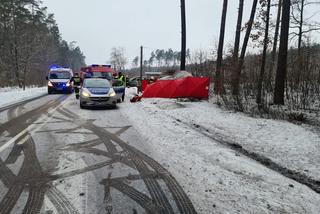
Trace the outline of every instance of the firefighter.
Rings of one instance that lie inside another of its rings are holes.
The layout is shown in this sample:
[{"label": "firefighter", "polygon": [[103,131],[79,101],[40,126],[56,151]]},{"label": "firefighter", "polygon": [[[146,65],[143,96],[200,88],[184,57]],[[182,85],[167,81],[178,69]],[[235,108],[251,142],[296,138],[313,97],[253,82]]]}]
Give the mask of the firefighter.
[{"label": "firefighter", "polygon": [[74,89],[76,97],[76,99],[79,99],[79,89],[81,85],[81,79],[78,73],[74,73],[76,74],[72,77],[71,81],[73,84]]}]

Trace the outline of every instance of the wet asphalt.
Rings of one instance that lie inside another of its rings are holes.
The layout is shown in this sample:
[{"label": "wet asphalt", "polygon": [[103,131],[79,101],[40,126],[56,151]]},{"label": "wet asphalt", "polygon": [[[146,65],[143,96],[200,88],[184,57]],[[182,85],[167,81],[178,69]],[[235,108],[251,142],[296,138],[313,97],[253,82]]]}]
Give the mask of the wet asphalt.
[{"label": "wet asphalt", "polygon": [[32,101],[13,106],[0,112],[0,213],[94,213],[196,213],[192,203],[182,188],[169,171],[147,154],[143,153],[139,145],[147,145],[140,142],[144,140],[118,109],[124,104],[119,104],[117,109],[80,109],[78,101],[73,95],[48,95]]}]

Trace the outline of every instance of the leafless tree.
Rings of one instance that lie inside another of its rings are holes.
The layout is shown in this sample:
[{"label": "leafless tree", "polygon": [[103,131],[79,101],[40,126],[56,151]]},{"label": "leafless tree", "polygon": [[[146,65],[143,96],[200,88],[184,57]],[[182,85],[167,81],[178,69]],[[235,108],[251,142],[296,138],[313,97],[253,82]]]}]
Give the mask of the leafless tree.
[{"label": "leafless tree", "polygon": [[240,42],[241,32],[242,22],[243,14],[244,0],[239,0],[239,5],[237,22],[235,40],[234,44],[233,57],[234,65],[232,73],[232,80],[233,84],[236,84],[238,72],[237,68],[238,66]]},{"label": "leafless tree", "polygon": [[280,43],[278,61],[277,67],[275,84],[274,97],[274,104],[283,105],[284,105],[284,97],[285,83],[287,71],[287,63],[288,41],[289,30],[290,20],[290,7],[291,1],[289,0],[283,0],[281,26]]},{"label": "leafless tree", "polygon": [[261,106],[262,96],[262,91],[263,83],[265,72],[266,61],[267,51],[269,40],[269,26],[270,14],[271,0],[264,0],[266,1],[261,1],[259,2],[263,5],[262,6],[266,5],[266,12],[264,15],[265,25],[264,44],[262,56],[262,60],[259,78],[258,83],[257,105]]},{"label": "leafless tree", "polygon": [[216,94],[220,94],[222,89],[222,67],[223,49],[224,43],[225,29],[226,19],[228,4],[228,0],[224,0],[223,3],[223,7],[221,19],[220,33],[219,40],[217,58],[216,74],[215,85],[215,92]]},{"label": "leafless tree", "polygon": [[252,6],[250,17],[248,22],[246,26],[247,28],[243,43],[240,56],[238,65],[237,66],[237,75],[235,75],[233,84],[232,85],[232,91],[233,95],[237,95],[239,94],[239,90],[241,74],[242,69],[244,62],[244,60],[248,43],[252,28],[256,12],[257,4],[258,0],[254,0]]},{"label": "leafless tree", "polygon": [[269,70],[268,74],[267,81],[269,88],[270,89],[271,89],[271,85],[273,73],[275,69],[276,65],[276,58],[278,43],[279,32],[281,15],[282,5],[282,1],[284,0],[278,0],[277,18],[276,19],[275,30],[273,42],[273,46],[271,54],[271,61],[272,65],[270,67],[269,65]]},{"label": "leafless tree", "polygon": [[125,55],[125,48],[121,47],[115,47],[111,49],[110,60],[111,63],[114,67],[116,71],[122,71],[124,70],[127,63],[127,57]]}]

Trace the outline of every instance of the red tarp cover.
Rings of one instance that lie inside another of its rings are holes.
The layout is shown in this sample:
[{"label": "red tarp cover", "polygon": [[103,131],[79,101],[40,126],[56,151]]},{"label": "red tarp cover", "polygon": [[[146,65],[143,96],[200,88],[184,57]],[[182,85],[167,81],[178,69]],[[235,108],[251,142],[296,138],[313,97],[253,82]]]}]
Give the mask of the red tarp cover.
[{"label": "red tarp cover", "polygon": [[172,80],[159,80],[147,86],[143,94],[143,98],[190,98],[209,99],[209,78],[189,77],[185,77],[187,78]]}]

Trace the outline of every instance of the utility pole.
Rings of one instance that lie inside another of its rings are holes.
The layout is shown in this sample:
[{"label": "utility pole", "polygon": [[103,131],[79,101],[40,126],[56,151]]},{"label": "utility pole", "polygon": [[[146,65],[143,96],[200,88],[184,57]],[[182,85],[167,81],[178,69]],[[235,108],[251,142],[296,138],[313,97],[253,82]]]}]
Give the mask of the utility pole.
[{"label": "utility pole", "polygon": [[141,46],[140,49],[141,49],[140,52],[140,84],[139,91],[142,92],[142,81],[143,67],[143,46]]},{"label": "utility pole", "polygon": [[181,0],[181,27],[182,31],[181,40],[181,58],[180,62],[181,62],[180,66],[180,70],[185,70],[186,58],[186,13],[185,4],[185,0]]}]

